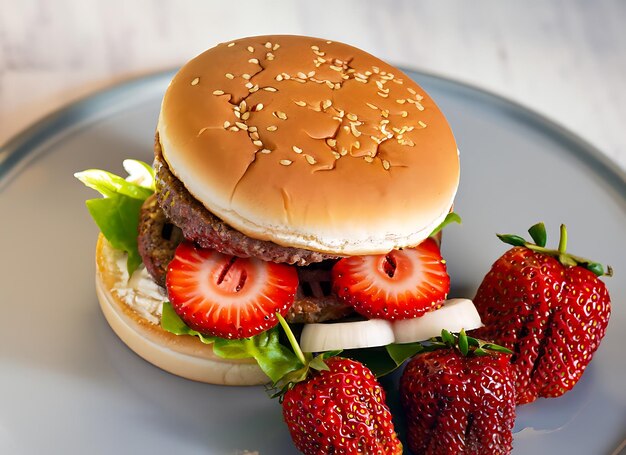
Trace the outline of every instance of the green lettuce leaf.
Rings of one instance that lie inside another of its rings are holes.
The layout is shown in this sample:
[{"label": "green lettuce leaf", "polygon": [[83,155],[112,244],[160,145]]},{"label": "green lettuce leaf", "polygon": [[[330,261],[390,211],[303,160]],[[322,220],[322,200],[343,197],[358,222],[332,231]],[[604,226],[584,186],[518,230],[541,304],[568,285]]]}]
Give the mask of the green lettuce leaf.
[{"label": "green lettuce leaf", "polygon": [[169,302],[164,302],[162,309],[161,327],[167,331],[179,335],[189,335],[199,337],[201,341],[207,344],[213,343],[213,350],[216,355],[226,359],[239,359],[254,358],[267,376],[275,383],[288,373],[302,367],[302,365],[293,352],[279,342],[279,329],[276,327],[249,338],[231,340],[204,335],[188,327],[185,323],[174,311]]},{"label": "green lettuce leaf", "polygon": [[462,223],[461,217],[456,213],[454,212],[450,212],[440,224],[431,232],[430,237],[434,236],[438,233],[444,228],[448,225],[454,222],[460,224]]},{"label": "green lettuce leaf", "polygon": [[103,234],[113,247],[127,253],[127,268],[130,276],[142,262],[137,246],[137,231],[141,207],[144,201],[154,193],[154,173],[148,164],[133,160],[124,160],[124,166],[130,175],[129,180],[102,170],[92,169],[76,173],[76,177],[87,186],[99,192],[104,197],[86,201],[87,209]]},{"label": "green lettuce leaf", "polygon": [[161,327],[165,330],[176,335],[184,335],[197,336],[204,344],[212,344],[218,337],[208,336],[194,330],[187,326],[182,319],[178,316],[169,302],[164,302],[162,306]]}]

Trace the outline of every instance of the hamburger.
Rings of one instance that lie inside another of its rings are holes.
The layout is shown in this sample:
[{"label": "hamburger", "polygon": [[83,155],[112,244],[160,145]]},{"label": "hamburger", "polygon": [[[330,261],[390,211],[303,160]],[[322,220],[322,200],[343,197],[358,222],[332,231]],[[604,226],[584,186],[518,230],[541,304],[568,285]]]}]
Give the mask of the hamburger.
[{"label": "hamburger", "polygon": [[[88,207],[102,231],[96,249],[96,290],[102,310],[113,330],[132,350],[150,362],[177,375],[204,382],[233,385],[260,384],[281,375],[292,354],[278,339],[278,313],[293,324],[304,324],[302,339],[312,343],[310,351],[385,345],[395,340],[393,326],[437,316],[449,289],[449,280],[433,234],[449,217],[459,182],[459,158],[454,136],[442,112],[424,90],[401,71],[363,51],[339,42],[300,36],[259,36],[223,43],[195,57],[179,70],[165,92],[156,130],[153,169],[128,160],[129,179],[87,171],[76,175],[106,197],[88,202]],[[110,198],[131,198],[132,202],[115,202],[116,214],[123,205],[129,214],[112,218],[97,211]],[[112,232],[106,223],[118,223],[118,232]]]}]

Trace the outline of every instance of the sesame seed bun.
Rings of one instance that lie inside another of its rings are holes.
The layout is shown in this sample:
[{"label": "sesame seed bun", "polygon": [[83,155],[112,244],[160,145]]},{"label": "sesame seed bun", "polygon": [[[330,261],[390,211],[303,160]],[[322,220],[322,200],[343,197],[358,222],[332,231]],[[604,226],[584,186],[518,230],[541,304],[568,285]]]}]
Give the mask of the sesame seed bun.
[{"label": "sesame seed bun", "polygon": [[113,330],[128,347],[141,357],[158,367],[173,374],[192,380],[214,384],[227,385],[255,385],[269,382],[269,378],[264,374],[253,359],[233,360],[222,359],[213,353],[212,346],[204,344],[195,337],[184,335],[175,335],[164,330],[158,325],[152,323],[128,306],[120,297],[120,293],[116,292],[124,275],[113,258],[113,249],[107,240],[100,233],[96,248],[96,287],[97,295],[103,314]]},{"label": "sesame seed bun", "polygon": [[450,211],[459,181],[459,161],[456,143],[445,117],[425,91],[401,71],[360,50],[341,43],[300,36],[260,36],[221,44],[192,59],[176,75],[165,93],[157,130],[163,155],[171,171],[207,209],[247,236],[288,246],[341,255],[376,254],[421,243]]}]

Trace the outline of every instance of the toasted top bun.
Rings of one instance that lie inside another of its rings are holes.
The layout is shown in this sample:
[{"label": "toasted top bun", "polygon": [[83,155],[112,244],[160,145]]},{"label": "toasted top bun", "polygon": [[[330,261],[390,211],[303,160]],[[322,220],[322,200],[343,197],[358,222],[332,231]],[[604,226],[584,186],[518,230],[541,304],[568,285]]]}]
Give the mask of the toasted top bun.
[{"label": "toasted top bun", "polygon": [[229,360],[218,357],[213,353],[212,346],[204,344],[195,337],[187,335],[175,335],[164,330],[158,325],[152,323],[128,306],[116,291],[123,287],[125,275],[115,260],[113,249],[107,240],[100,234],[96,249],[96,290],[100,305],[107,322],[122,341],[139,356],[166,371],[185,378],[207,383],[223,385],[253,385],[266,383],[270,381],[253,359]]},{"label": "toasted top bun", "polygon": [[458,148],[446,119],[430,97],[404,73],[365,52],[345,44],[301,36],[259,36],[221,44],[192,59],[174,77],[163,98],[158,130],[165,161],[193,196],[224,221],[248,236],[282,245],[341,255],[375,254],[418,244],[442,221],[451,208],[459,180]]}]

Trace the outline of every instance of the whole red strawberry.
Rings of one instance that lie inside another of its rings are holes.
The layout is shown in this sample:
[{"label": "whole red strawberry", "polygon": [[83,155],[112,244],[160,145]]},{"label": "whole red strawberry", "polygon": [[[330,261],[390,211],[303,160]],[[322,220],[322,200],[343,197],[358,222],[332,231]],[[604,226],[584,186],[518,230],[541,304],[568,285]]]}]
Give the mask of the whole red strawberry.
[{"label": "whole red strawberry", "polygon": [[604,273],[604,268],[599,264],[566,253],[567,231],[561,225],[561,239],[558,250],[545,249],[545,227],[540,222],[529,230],[536,244],[526,242],[523,238],[512,235],[498,235],[502,240],[515,246],[496,261],[478,289],[474,302],[485,326],[474,333],[479,337],[492,340],[514,351],[511,361],[516,375],[516,400],[518,404],[532,402],[538,397],[555,397],[564,394],[577,383],[603,338],[610,314],[610,299],[605,284],[597,278]]},{"label": "whole red strawberry", "polygon": [[297,383],[285,393],[282,404],[284,420],[287,424],[295,445],[304,455],[341,454],[402,454],[402,446],[396,435],[389,410],[385,403],[385,393],[371,371],[361,363],[341,357],[332,357],[325,360],[328,370],[316,371],[309,378]]},{"label": "whole red strawberry", "polygon": [[[487,346],[463,350],[453,347],[447,347],[415,356],[408,364],[402,375],[400,383],[400,397],[406,416],[408,446],[414,454],[445,455],[461,454],[468,455],[486,455],[509,454],[512,449],[512,433],[515,417],[515,392],[513,374],[508,354],[497,352],[487,353]],[[460,341],[466,335],[462,332],[454,342]]]}]

